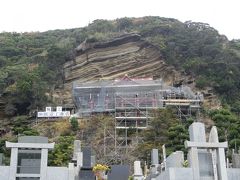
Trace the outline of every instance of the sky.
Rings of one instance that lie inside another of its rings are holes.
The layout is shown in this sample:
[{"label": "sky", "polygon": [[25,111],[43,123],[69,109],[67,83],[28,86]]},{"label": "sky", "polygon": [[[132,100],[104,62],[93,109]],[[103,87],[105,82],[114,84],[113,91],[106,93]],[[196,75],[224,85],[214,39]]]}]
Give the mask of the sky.
[{"label": "sky", "polygon": [[6,31],[9,32],[19,32],[44,31],[58,29],[65,29],[83,27],[87,25],[96,19],[108,19],[110,20],[123,17],[131,17],[156,16],[174,18],[184,22],[190,20],[197,22],[203,22],[208,24],[218,30],[220,34],[224,34],[230,39],[240,39],[240,16],[239,12],[240,4],[240,0],[0,0],[0,32]]}]

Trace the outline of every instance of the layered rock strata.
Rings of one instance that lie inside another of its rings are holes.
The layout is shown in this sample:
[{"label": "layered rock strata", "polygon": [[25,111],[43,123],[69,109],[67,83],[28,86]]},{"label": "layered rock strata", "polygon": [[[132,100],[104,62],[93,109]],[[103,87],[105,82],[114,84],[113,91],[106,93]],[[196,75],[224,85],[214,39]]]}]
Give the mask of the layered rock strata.
[{"label": "layered rock strata", "polygon": [[109,79],[122,78],[126,73],[130,77],[153,77],[154,79],[161,78],[168,84],[178,84],[190,82],[191,83],[193,82],[191,78],[187,76],[185,76],[180,72],[176,71],[174,67],[166,64],[163,59],[159,49],[151,44],[141,39],[140,35],[134,34],[127,34],[109,41],[97,43],[87,43],[86,41],[79,45],[76,49],[76,57],[74,60],[66,62],[64,66],[65,88],[65,95],[64,97],[65,103],[71,103],[71,90],[73,83],[90,81],[102,79]]}]

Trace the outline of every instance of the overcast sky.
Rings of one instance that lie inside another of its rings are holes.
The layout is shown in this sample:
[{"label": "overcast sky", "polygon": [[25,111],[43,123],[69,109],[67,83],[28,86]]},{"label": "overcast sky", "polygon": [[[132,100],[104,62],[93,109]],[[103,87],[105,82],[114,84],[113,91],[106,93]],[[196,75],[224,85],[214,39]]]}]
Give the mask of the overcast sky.
[{"label": "overcast sky", "polygon": [[220,34],[225,34],[230,39],[240,39],[240,0],[0,0],[0,32],[5,31],[9,32],[42,31],[57,29],[65,29],[85,26],[90,22],[96,19],[114,19],[122,17],[132,17],[153,16],[168,17],[177,19],[183,22],[190,20],[200,22],[208,23],[213,27],[218,30]]}]

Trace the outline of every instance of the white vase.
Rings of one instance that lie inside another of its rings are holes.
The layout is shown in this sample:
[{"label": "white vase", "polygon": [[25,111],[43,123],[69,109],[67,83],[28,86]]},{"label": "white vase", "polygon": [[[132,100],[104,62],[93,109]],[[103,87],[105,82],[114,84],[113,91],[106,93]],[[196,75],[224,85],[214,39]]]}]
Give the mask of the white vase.
[{"label": "white vase", "polygon": [[97,180],[106,180],[106,176],[105,175],[106,171],[104,170],[100,170],[95,173],[97,178]]}]

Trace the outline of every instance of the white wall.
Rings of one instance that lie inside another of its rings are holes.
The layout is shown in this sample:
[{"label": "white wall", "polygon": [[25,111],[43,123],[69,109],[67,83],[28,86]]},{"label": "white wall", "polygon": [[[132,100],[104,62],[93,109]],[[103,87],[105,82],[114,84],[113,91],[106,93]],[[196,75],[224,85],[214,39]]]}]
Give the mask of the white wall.
[{"label": "white wall", "polygon": [[157,177],[156,176],[156,180],[170,180],[169,175],[169,169],[167,169],[167,170],[163,172]]},{"label": "white wall", "polygon": [[157,180],[193,180],[193,178],[192,169],[190,168],[168,168],[165,172],[161,173],[156,179]]},{"label": "white wall", "polygon": [[228,168],[227,170],[228,180],[240,180],[240,169],[234,168]]},{"label": "white wall", "polygon": [[66,167],[48,167],[47,170],[47,180],[68,180],[68,168]]},{"label": "white wall", "polygon": [[8,180],[9,176],[9,166],[0,166],[0,180]]}]

